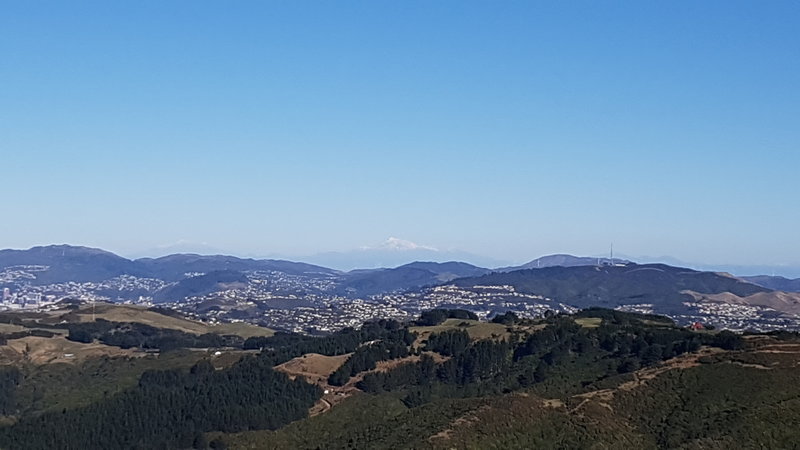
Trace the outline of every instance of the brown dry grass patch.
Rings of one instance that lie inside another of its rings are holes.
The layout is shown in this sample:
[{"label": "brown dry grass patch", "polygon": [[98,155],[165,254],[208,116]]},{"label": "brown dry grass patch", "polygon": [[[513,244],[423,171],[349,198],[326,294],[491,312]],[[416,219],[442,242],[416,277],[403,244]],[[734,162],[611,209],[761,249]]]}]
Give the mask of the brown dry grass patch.
[{"label": "brown dry grass patch", "polygon": [[29,362],[37,365],[55,363],[72,363],[105,356],[112,357],[127,357],[144,356],[144,354],[130,349],[123,349],[96,343],[89,344],[70,341],[61,336],[49,338],[30,336],[9,341],[7,345],[2,347],[0,351],[0,358],[6,363],[12,363]]},{"label": "brown dry grass patch", "polygon": [[293,359],[275,367],[275,370],[281,371],[294,378],[300,376],[306,378],[309,382],[327,386],[327,378],[342,365],[350,357],[351,353],[335,356],[329,356],[313,353],[309,353]]}]

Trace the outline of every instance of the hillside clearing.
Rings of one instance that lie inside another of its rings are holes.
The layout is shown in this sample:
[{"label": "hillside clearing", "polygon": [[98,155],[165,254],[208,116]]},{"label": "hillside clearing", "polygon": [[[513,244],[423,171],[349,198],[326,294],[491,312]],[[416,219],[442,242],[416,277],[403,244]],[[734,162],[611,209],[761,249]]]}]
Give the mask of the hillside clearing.
[{"label": "hillside clearing", "polygon": [[335,371],[350,357],[351,353],[335,356],[327,356],[315,353],[309,353],[293,359],[275,367],[275,369],[293,377],[301,376],[306,378],[310,382],[320,384],[327,384],[327,378]]},{"label": "hillside clearing", "polygon": [[502,324],[465,319],[448,319],[441,324],[433,326],[422,326],[410,327],[409,330],[418,336],[415,346],[425,342],[431,334],[452,330],[465,330],[473,340],[490,339],[502,339],[510,337],[508,326]]},{"label": "hillside clearing", "polygon": [[30,336],[9,341],[7,345],[0,347],[0,361],[4,364],[11,364],[23,362],[29,362],[37,365],[55,363],[74,363],[93,358],[108,357],[135,357],[145,355],[130,349],[123,349],[98,343],[89,344],[70,341],[61,335],[49,338]]},{"label": "hillside clearing", "polygon": [[579,318],[574,321],[579,325],[585,328],[596,328],[601,325],[602,319],[600,318],[593,318]]},{"label": "hillside clearing", "polygon": [[214,325],[196,321],[180,317],[176,317],[159,313],[140,306],[104,304],[93,306],[85,306],[78,310],[65,315],[65,319],[81,322],[89,322],[96,318],[116,322],[133,322],[140,323],[158,328],[172,329],[188,333],[198,334],[213,333],[222,335],[233,334],[246,338],[257,336],[270,336],[274,334],[273,330],[255,325],[244,323],[222,323]]},{"label": "hillside clearing", "polygon": [[214,325],[203,324],[207,327],[207,332],[223,335],[236,335],[246,339],[252,337],[268,337],[275,334],[274,330],[256,325],[242,322],[234,322],[230,323],[227,322]]}]

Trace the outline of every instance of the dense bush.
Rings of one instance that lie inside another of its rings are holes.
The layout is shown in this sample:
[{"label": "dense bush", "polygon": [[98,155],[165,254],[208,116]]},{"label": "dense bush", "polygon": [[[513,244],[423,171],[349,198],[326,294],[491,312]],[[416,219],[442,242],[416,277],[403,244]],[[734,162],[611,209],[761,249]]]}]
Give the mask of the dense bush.
[{"label": "dense bush", "polygon": [[309,408],[321,395],[320,388],[300,380],[290,380],[285,374],[274,371],[266,360],[248,356],[227,370],[217,371],[206,362],[201,362],[189,371],[183,370],[151,371],[142,375],[138,387],[82,408],[48,413],[38,416],[23,418],[17,424],[0,430],[0,448],[52,449],[99,449],[122,448],[161,449],[189,448],[203,442],[201,433],[216,430],[232,432],[254,429],[276,429],[292,421],[305,417]]},{"label": "dense bush", "polygon": [[461,330],[450,330],[445,332],[431,334],[428,339],[425,346],[425,350],[436,352],[446,356],[451,356],[462,353],[470,344],[470,337],[467,331]]},{"label": "dense bush", "polygon": [[391,320],[380,320],[366,323],[360,329],[346,328],[328,336],[316,337],[285,333],[277,333],[273,337],[259,338],[252,338],[245,341],[245,348],[257,348],[264,349],[261,354],[263,358],[268,358],[276,365],[307,353],[317,353],[329,356],[340,355],[356,351],[363,343],[378,340],[384,340],[390,342],[401,342],[408,346],[415,341],[415,335],[397,321]]},{"label": "dense bush", "polygon": [[507,325],[512,325],[519,321],[519,317],[512,311],[505,312],[507,313],[497,315],[492,318],[491,322],[496,323]]},{"label": "dense bush", "polygon": [[158,328],[139,323],[131,323],[115,322],[99,319],[93,322],[69,324],[67,339],[78,342],[88,343],[98,340],[103,344],[125,348],[137,347],[170,350],[181,348],[212,348],[235,344],[241,345],[241,340],[237,343],[216,334],[210,333],[199,335],[183,332],[178,330]]},{"label": "dense bush", "polygon": [[433,326],[438,325],[450,318],[466,320],[478,320],[477,315],[469,311],[461,309],[434,309],[422,312],[418,320],[416,321],[417,325],[424,326]]},{"label": "dense bush", "polygon": [[370,344],[359,347],[348,359],[347,361],[329,376],[328,383],[335,386],[341,386],[347,383],[351,377],[362,372],[374,369],[378,361],[390,360],[408,356],[408,348],[405,342],[380,341],[375,343]]},{"label": "dense bush", "polygon": [[22,379],[22,374],[16,367],[6,366],[2,366],[0,369],[0,414],[7,415],[12,413],[16,402],[16,389]]},{"label": "dense bush", "polygon": [[[610,310],[595,309],[578,315],[584,317],[599,317],[603,319],[599,327],[583,327],[576,322],[574,316],[552,315],[546,321],[546,327],[512,343],[503,341],[483,340],[472,343],[466,331],[457,329],[431,334],[424,348],[450,358],[436,365],[430,359],[414,364],[406,364],[387,372],[367,374],[358,386],[368,392],[380,392],[406,389],[430,383],[461,386],[461,393],[496,391],[511,391],[546,381],[558,389],[577,389],[605,378],[651,366],[684,353],[696,351],[704,344],[729,349],[741,348],[742,340],[736,333],[702,334],[674,326],[670,320],[655,316],[647,316]],[[405,400],[415,405],[427,395],[428,390],[411,390]],[[503,316],[501,322],[509,319]]]}]

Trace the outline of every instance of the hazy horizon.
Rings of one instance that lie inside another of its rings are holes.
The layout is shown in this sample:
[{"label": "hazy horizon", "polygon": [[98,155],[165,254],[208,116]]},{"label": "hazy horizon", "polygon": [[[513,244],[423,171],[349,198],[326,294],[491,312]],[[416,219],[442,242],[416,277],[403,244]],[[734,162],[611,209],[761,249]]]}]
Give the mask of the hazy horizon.
[{"label": "hazy horizon", "polygon": [[[127,259],[154,258],[177,254],[188,254],[233,256],[241,258],[286,260],[309,263],[344,271],[358,269],[391,268],[414,262],[426,261],[439,262],[464,262],[486,268],[499,268],[522,265],[543,257],[558,255],[567,255],[579,257],[610,258],[610,249],[605,253],[580,253],[558,252],[530,256],[520,260],[503,260],[453,249],[437,249],[392,237],[379,245],[301,255],[292,255],[272,253],[244,253],[216,248],[207,245],[182,242],[172,246],[164,246],[131,252],[120,252],[113,249],[70,243],[53,243],[13,249],[18,250],[26,250],[32,247],[52,245],[66,245],[96,248],[114,253]],[[645,255],[634,255],[616,252],[613,257],[642,264],[659,263],[690,268],[698,270],[728,272],[738,276],[768,275],[789,278],[800,278],[800,263],[774,264],[714,262],[694,261],[683,260],[672,255],[651,256]],[[393,244],[392,240],[398,240],[403,244],[415,245],[419,248],[389,248],[386,244]]]},{"label": "hazy horizon", "polygon": [[131,255],[174,243],[201,243],[225,253],[294,258],[377,245],[392,236],[437,248],[518,264],[546,254],[603,255],[611,244],[626,255],[661,255],[711,265],[786,266],[800,264],[796,175],[800,162],[800,63],[799,4],[795,2],[545,3],[420,2],[368,3],[244,2],[226,6],[207,2],[63,3],[8,3],[0,20],[0,47],[5,57],[0,70],[3,199],[1,248],[22,248],[65,241]]}]

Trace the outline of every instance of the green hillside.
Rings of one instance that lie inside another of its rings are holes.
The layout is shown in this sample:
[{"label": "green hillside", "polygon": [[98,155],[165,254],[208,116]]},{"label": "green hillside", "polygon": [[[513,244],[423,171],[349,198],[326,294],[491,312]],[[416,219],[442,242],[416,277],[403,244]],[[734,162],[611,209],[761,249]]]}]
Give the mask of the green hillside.
[{"label": "green hillside", "polygon": [[[800,434],[791,424],[800,418],[800,338],[792,332],[742,336],[729,332],[696,332],[676,326],[664,317],[590,308],[575,315],[553,315],[541,320],[524,320],[508,314],[491,323],[476,322],[468,312],[443,309],[424,314],[417,325],[384,320],[318,338],[287,333],[248,338],[244,346],[264,350],[220,364],[206,357],[192,359],[193,353],[169,353],[171,359],[128,361],[129,370],[122,370],[123,359],[111,358],[104,362],[87,362],[61,374],[22,377],[10,366],[0,373],[0,407],[6,415],[5,427],[0,428],[0,448],[240,448],[244,449],[321,448],[526,448],[792,448]],[[327,357],[326,376],[303,377],[320,357]],[[46,397],[36,412],[14,408],[22,402],[34,401],[38,391]],[[74,396],[43,388],[48,381],[74,387]],[[104,382],[105,373],[118,382]],[[102,395],[87,387],[95,385]]]},{"label": "green hillside", "polygon": [[[325,448],[465,448],[469,449],[634,448],[651,449],[664,448],[793,448],[800,439],[800,431],[793,425],[800,416],[800,373],[795,369],[800,360],[800,344],[768,338],[757,341],[748,338],[746,350],[729,351],[707,347],[634,372],[601,377],[591,384],[587,379],[573,385],[567,371],[528,388],[468,394],[441,388],[421,405],[407,403],[408,389],[372,394],[357,394],[326,414],[294,423],[278,431],[255,431],[233,434],[212,433],[209,438],[222,440],[231,449]],[[575,361],[564,361],[567,366],[575,367]],[[585,370],[580,378],[585,378],[592,370]]]}]

